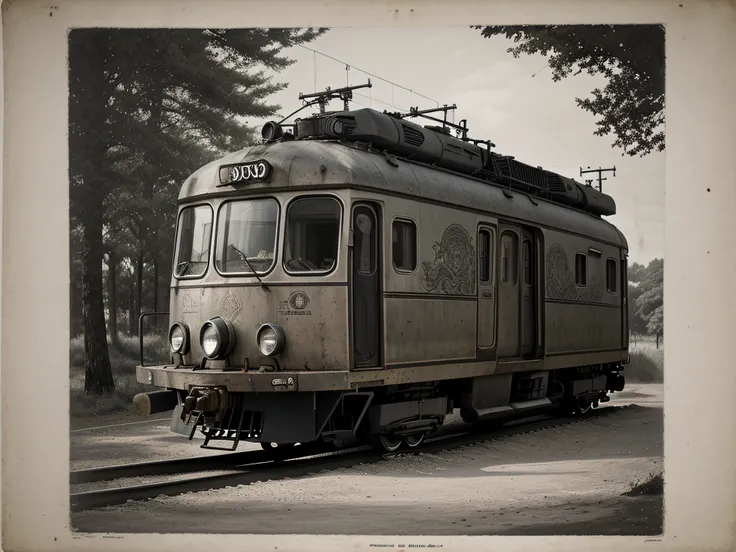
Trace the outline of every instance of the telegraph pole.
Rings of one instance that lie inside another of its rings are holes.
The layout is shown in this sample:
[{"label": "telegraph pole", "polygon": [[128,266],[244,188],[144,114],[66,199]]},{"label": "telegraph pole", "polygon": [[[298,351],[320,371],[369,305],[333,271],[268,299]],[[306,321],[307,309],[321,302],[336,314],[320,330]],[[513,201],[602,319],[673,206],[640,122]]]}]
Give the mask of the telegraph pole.
[{"label": "telegraph pole", "polygon": [[[580,175],[582,178],[583,174],[598,172],[598,190],[602,193],[602,181],[608,179],[603,177],[602,178],[602,173],[612,171],[614,178],[616,169],[615,166],[612,168],[608,168],[604,169],[599,167],[598,169],[591,169],[589,166],[586,171],[580,168]],[[586,179],[586,185],[592,185],[593,181],[592,179]]]}]

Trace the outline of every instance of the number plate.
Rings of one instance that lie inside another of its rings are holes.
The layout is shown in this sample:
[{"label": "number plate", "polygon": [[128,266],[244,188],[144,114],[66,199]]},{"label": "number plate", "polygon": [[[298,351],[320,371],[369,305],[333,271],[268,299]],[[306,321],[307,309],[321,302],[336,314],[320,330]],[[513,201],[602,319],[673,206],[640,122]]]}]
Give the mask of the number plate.
[{"label": "number plate", "polygon": [[240,183],[269,182],[272,172],[272,167],[266,160],[259,160],[254,162],[226,165],[220,166],[219,173],[221,185],[232,185]]}]

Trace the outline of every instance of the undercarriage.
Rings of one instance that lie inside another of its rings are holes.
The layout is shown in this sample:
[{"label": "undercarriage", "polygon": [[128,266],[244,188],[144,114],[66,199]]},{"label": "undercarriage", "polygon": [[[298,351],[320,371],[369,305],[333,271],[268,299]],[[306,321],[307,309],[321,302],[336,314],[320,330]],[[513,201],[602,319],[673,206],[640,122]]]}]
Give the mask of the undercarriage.
[{"label": "undercarriage", "polygon": [[608,392],[622,391],[625,379],[617,370],[601,365],[567,370],[495,375],[464,379],[335,391],[231,392],[224,386],[194,386],[187,391],[169,389],[136,396],[136,408],[146,415],[173,410],[171,430],[192,439],[198,430],[204,437],[203,448],[235,450],[241,441],[260,443],[264,449],[288,448],[296,444],[357,442],[368,443],[383,451],[393,452],[405,446],[413,449],[442,426],[447,415],[459,408],[463,421],[471,424],[489,421],[503,421],[553,411],[566,415],[580,415],[610,400]]}]

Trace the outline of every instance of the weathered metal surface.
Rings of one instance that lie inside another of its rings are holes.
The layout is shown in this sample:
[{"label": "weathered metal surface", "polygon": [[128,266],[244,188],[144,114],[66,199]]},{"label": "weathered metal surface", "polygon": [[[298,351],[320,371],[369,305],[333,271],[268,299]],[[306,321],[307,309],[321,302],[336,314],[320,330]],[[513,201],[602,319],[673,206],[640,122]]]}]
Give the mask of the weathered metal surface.
[{"label": "weathered metal surface", "polygon": [[[189,201],[199,197],[230,192],[245,193],[263,193],[275,188],[299,189],[305,191],[311,188],[328,187],[359,187],[373,191],[406,194],[418,201],[435,201],[465,209],[472,209],[517,220],[532,221],[539,225],[568,231],[627,248],[625,238],[614,226],[599,217],[566,208],[542,199],[531,201],[527,195],[517,192],[505,195],[503,187],[400,160],[396,168],[381,155],[329,141],[293,141],[246,148],[206,165],[190,176],[181,188],[179,199]],[[249,184],[244,187],[220,185],[219,166],[231,163],[266,159],[274,166],[270,182]]]},{"label": "weathered metal surface", "polygon": [[247,374],[236,371],[228,371],[177,369],[171,367],[137,367],[136,378],[138,382],[163,387],[178,389],[187,389],[192,386],[222,385],[232,392],[263,392],[275,390],[272,382],[273,378],[295,377],[300,391],[345,390],[356,387],[405,384],[466,378],[505,373],[544,370],[556,370],[569,366],[583,366],[624,361],[628,356],[627,350],[610,351],[551,356],[541,360],[496,361],[445,363],[402,367],[389,370],[382,369],[353,372],[342,371],[338,372],[251,373]]},{"label": "weathered metal surface", "polygon": [[433,362],[466,359],[475,359],[476,327],[476,305],[474,301],[435,299],[430,296],[418,297],[385,297],[386,329],[386,365],[423,361],[429,363]]},{"label": "weathered metal surface", "polygon": [[[232,367],[243,368],[247,358],[249,370],[258,371],[260,366],[270,365],[285,371],[302,370],[344,370],[348,363],[347,351],[348,336],[347,325],[347,285],[302,286],[298,281],[288,286],[271,286],[267,292],[260,285],[174,288],[171,295],[171,320],[185,323],[190,329],[191,341],[190,352],[184,357],[186,366],[199,363],[204,355],[199,338],[202,324],[211,317],[219,316],[231,322],[236,334],[236,342],[230,357]],[[279,324],[286,334],[286,346],[276,361],[263,355],[257,346],[256,333],[263,323]],[[224,361],[207,360],[207,366],[213,369],[225,369]]]},{"label": "weathered metal surface", "polygon": [[[285,392],[297,390],[302,391],[329,390],[349,389],[347,371],[311,372],[286,372],[246,373],[236,370],[226,371],[209,369],[203,370],[195,370],[184,368],[175,368],[170,365],[165,367],[157,366],[136,367],[136,378],[138,382],[161,387],[168,387],[174,389],[187,390],[193,386],[222,386],[231,392],[269,392],[278,391]],[[294,381],[294,387],[290,390],[285,389],[277,383],[291,377]]]},{"label": "weathered metal surface", "polygon": [[622,348],[620,328],[621,320],[620,311],[616,308],[582,304],[554,303],[547,303],[547,312],[548,344],[547,350],[548,354],[557,354],[564,353],[573,354],[581,352],[602,351],[618,348]]}]

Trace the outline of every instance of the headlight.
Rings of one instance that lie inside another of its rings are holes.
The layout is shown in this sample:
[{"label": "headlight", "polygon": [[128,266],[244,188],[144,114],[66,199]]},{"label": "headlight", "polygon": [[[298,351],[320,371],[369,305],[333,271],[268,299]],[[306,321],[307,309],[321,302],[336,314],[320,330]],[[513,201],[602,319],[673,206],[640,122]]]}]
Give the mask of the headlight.
[{"label": "headlight", "polygon": [[235,334],[234,329],[231,323],[219,317],[215,317],[205,322],[201,328],[200,337],[200,342],[205,356],[210,359],[217,359],[228,355],[233,350],[235,342]]},{"label": "headlight", "polygon": [[263,324],[256,334],[257,343],[260,350],[265,356],[271,356],[279,354],[283,349],[285,345],[285,334],[283,330],[280,326],[271,324]]},{"label": "headlight", "polygon": [[169,340],[171,349],[173,353],[184,354],[188,353],[189,343],[189,331],[187,326],[181,322],[177,322],[171,326],[169,333]]}]

